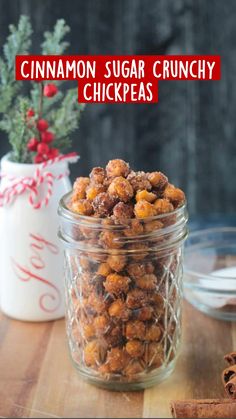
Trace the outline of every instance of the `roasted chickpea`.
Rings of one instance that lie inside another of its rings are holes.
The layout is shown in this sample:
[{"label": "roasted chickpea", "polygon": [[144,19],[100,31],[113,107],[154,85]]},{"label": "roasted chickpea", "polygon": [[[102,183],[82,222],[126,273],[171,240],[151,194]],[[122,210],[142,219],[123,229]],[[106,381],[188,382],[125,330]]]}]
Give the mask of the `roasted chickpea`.
[{"label": "roasted chickpea", "polygon": [[106,174],[104,169],[100,167],[94,167],[91,172],[89,176],[90,176],[91,181],[96,184],[103,184],[103,183],[105,179]]},{"label": "roasted chickpea", "polygon": [[112,198],[108,193],[104,192],[102,192],[97,195],[93,201],[92,205],[94,210],[100,217],[104,217],[109,216],[112,212],[112,210],[116,202],[113,196]]},{"label": "roasted chickpea", "polygon": [[129,292],[127,295],[126,302],[127,307],[131,309],[137,309],[146,305],[148,302],[150,298],[150,296],[144,291],[140,289],[135,288]]},{"label": "roasted chickpea", "polygon": [[119,272],[123,270],[126,264],[126,256],[117,254],[118,255],[114,254],[108,257],[107,262],[112,270]]},{"label": "roasted chickpea", "polygon": [[145,233],[150,233],[160,229],[164,226],[162,222],[157,220],[151,220],[153,221],[149,221],[144,224],[144,229]]},{"label": "roasted chickpea", "polygon": [[143,226],[140,221],[136,219],[132,219],[128,226],[127,227],[124,231],[124,235],[127,237],[133,237],[131,236],[141,235],[143,232],[144,231]]},{"label": "roasted chickpea", "polygon": [[174,206],[175,208],[181,206],[185,201],[185,195],[183,191],[181,189],[177,188],[171,184],[168,184],[164,191],[164,198],[168,199]]},{"label": "roasted chickpea", "polygon": [[146,267],[144,263],[130,263],[126,268],[126,269],[129,274],[131,278],[135,279],[144,275],[145,275],[146,271]]},{"label": "roasted chickpea", "polygon": [[148,217],[152,217],[156,215],[157,213],[155,208],[154,205],[144,200],[140,200],[135,204],[134,211],[136,217],[139,218],[143,219]]},{"label": "roasted chickpea", "polygon": [[149,202],[151,203],[155,201],[157,197],[156,194],[152,193],[153,192],[149,192],[146,190],[141,190],[136,193],[136,202],[141,201],[139,200],[144,200]]},{"label": "roasted chickpea", "polygon": [[164,199],[158,199],[154,202],[154,206],[157,212],[157,214],[163,214],[171,212],[175,209],[174,208],[170,201],[168,199],[162,198]]},{"label": "roasted chickpea", "polygon": [[108,379],[111,372],[108,364],[104,363],[106,364],[101,364],[103,365],[99,366],[98,370],[99,374],[100,374]]},{"label": "roasted chickpea", "polygon": [[[94,184],[92,183],[87,187],[86,192],[86,197],[88,200],[93,201],[99,194],[104,192],[105,191],[105,187],[103,185],[99,184]],[[97,207],[96,210],[97,212]]]},{"label": "roasted chickpea", "polygon": [[106,352],[106,348],[102,345],[96,340],[90,342],[85,346],[84,351],[84,360],[86,365],[88,366],[95,367],[99,365],[105,360]]},{"label": "roasted chickpea", "polygon": [[114,226],[115,224],[115,222],[113,218],[105,218],[101,220],[101,224],[103,225],[105,229],[111,227],[109,226]]},{"label": "roasted chickpea", "polygon": [[109,328],[109,320],[107,316],[105,315],[100,315],[96,317],[95,317],[93,325],[97,335],[104,334],[106,334]]},{"label": "roasted chickpea", "polygon": [[145,271],[147,274],[151,274],[154,273],[155,269],[155,267],[152,262],[148,262],[146,263],[145,264]]},{"label": "roasted chickpea", "polygon": [[136,242],[129,245],[128,244],[128,249],[134,251],[131,256],[133,260],[139,261],[145,259],[145,258],[148,254],[149,247],[147,246],[149,245],[140,242]]},{"label": "roasted chickpea", "polygon": [[145,347],[144,346],[143,342],[142,342],[138,340],[131,340],[129,341],[128,341],[125,348],[127,352],[132,358],[136,358],[141,357],[143,356]]},{"label": "roasted chickpea", "polygon": [[166,187],[168,183],[168,179],[163,173],[159,172],[152,172],[148,174],[148,179],[153,187],[156,189],[158,189],[162,190]]},{"label": "roasted chickpea", "polygon": [[145,363],[140,360],[133,359],[127,366],[124,371],[125,375],[126,376],[132,378],[138,374],[142,374],[145,369]]},{"label": "roasted chickpea", "polygon": [[84,337],[86,340],[90,340],[94,338],[96,334],[95,332],[95,328],[94,328],[93,324],[85,324],[82,328],[82,332]]},{"label": "roasted chickpea", "polygon": [[115,220],[122,224],[123,223],[125,223],[134,216],[133,207],[131,204],[126,204],[123,202],[119,202],[118,205],[117,203],[113,209],[113,214],[115,218]]},{"label": "roasted chickpea", "polygon": [[104,283],[104,287],[106,291],[110,294],[118,295],[122,293],[127,293],[129,289],[130,279],[129,277],[120,275],[116,273],[113,273],[108,275],[105,282]]},{"label": "roasted chickpea", "polygon": [[136,319],[142,321],[147,321],[152,319],[153,317],[154,311],[153,307],[149,306],[145,306],[135,310],[133,313]]},{"label": "roasted chickpea", "polygon": [[103,231],[100,235],[99,243],[105,248],[108,249],[118,249],[122,247],[123,245],[123,243],[119,240],[122,238],[122,234],[118,232],[114,232],[107,230],[108,231]]},{"label": "roasted chickpea", "polygon": [[148,179],[148,177],[146,173],[142,171],[137,172],[131,171],[127,178],[127,179],[130,183],[135,193],[136,192],[139,190],[146,190],[148,191],[152,189],[152,186]]},{"label": "roasted chickpea", "polygon": [[165,306],[164,300],[162,296],[163,295],[161,295],[157,293],[153,293],[151,297],[151,300],[154,306],[154,308],[156,316],[162,316],[160,315],[164,314]]},{"label": "roasted chickpea", "polygon": [[96,274],[91,277],[91,272],[90,275],[89,283],[93,288],[94,293],[98,296],[103,297],[104,291],[103,282],[104,284],[104,277],[102,275],[98,275]]},{"label": "roasted chickpea", "polygon": [[80,199],[74,202],[73,202],[71,207],[72,211],[77,213],[81,215],[84,215],[89,216],[93,214],[93,209],[92,205],[89,200],[84,199]]},{"label": "roasted chickpea", "polygon": [[103,336],[105,343],[109,348],[112,347],[121,345],[123,342],[122,329],[121,325],[115,325],[115,326],[111,328],[105,336]]},{"label": "roasted chickpea", "polygon": [[157,368],[161,366],[164,362],[164,354],[163,345],[160,343],[152,342],[147,345],[144,357],[144,360],[148,367]]},{"label": "roasted chickpea", "polygon": [[126,326],[126,338],[130,340],[137,339],[144,340],[145,338],[145,324],[142,322],[138,320],[133,320],[135,321],[129,321]]},{"label": "roasted chickpea", "polygon": [[103,313],[106,309],[108,305],[108,301],[103,297],[97,295],[93,293],[89,295],[88,300],[88,308],[90,308],[99,314],[99,313]]},{"label": "roasted chickpea", "polygon": [[109,264],[104,262],[100,264],[98,269],[97,272],[98,275],[103,275],[101,276],[107,277],[112,271],[112,270]]},{"label": "roasted chickpea", "polygon": [[117,177],[121,176],[123,177],[127,177],[130,171],[129,164],[124,161],[124,160],[119,159],[115,159],[109,161],[106,167],[106,172],[108,177]]},{"label": "roasted chickpea", "polygon": [[108,188],[108,192],[110,196],[126,203],[127,202],[133,197],[133,189],[131,185],[128,180],[123,177],[119,176],[119,177],[114,178]]},{"label": "roasted chickpea", "polygon": [[81,199],[85,199],[86,197],[86,189],[90,182],[89,178],[87,177],[78,177],[74,183],[73,188],[72,198],[72,202],[74,202]]},{"label": "roasted chickpea", "polygon": [[146,274],[136,279],[136,286],[142,289],[147,290],[152,290],[156,289],[157,283],[157,277],[153,274]]},{"label": "roasted chickpea", "polygon": [[120,299],[117,299],[111,304],[108,310],[109,314],[111,317],[115,317],[124,321],[126,321],[129,319],[130,315],[130,311],[126,306],[124,302]]},{"label": "roasted chickpea", "polygon": [[128,363],[130,359],[129,355],[127,353],[124,349],[116,347],[113,347],[107,354],[107,358],[106,363],[108,364],[110,372],[116,373],[120,372],[125,368]]},{"label": "roasted chickpea", "polygon": [[160,340],[162,336],[162,332],[160,327],[156,324],[152,324],[146,328],[145,339],[145,340],[150,341],[158,341]]}]

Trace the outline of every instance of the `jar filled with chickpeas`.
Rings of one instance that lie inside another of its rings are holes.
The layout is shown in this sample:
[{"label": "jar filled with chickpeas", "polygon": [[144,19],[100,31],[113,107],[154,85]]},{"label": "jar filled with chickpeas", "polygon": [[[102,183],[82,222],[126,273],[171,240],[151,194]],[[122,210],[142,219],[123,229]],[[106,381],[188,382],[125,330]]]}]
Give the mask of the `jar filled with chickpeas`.
[{"label": "jar filled with chickpeas", "polygon": [[82,376],[93,384],[113,390],[137,390],[151,386],[163,380],[173,371],[179,350],[181,335],[182,274],[182,250],[184,241],[187,235],[187,217],[185,196],[182,190],[170,184],[166,176],[160,172],[145,173],[132,171],[127,163],[119,159],[109,161],[105,169],[98,167],[94,168],[88,177],[80,177],[76,179],[72,192],[63,197],[59,205],[60,225],[59,235],[65,246],[65,264],[67,332],[71,356],[74,364]]}]

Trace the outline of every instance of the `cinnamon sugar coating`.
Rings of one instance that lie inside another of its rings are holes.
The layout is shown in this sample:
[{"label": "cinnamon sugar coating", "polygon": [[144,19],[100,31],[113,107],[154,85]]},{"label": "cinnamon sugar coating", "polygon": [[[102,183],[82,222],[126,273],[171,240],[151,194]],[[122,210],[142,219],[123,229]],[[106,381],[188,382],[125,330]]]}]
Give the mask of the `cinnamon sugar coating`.
[{"label": "cinnamon sugar coating", "polygon": [[97,215],[98,215],[101,217],[105,217],[110,215],[114,206],[116,202],[116,200],[107,193],[105,192],[101,192],[103,193],[99,193],[94,199],[92,204],[93,206],[93,208]]},{"label": "cinnamon sugar coating", "polygon": [[[106,168],[98,167],[93,168],[89,177],[78,177],[74,184],[69,208],[82,215],[90,215],[94,214],[98,217],[105,217],[114,216],[115,222],[124,223],[129,219],[135,218],[147,218],[162,214],[170,213],[185,202],[185,196],[182,190],[169,183],[167,178],[162,172],[156,171],[148,173],[141,171],[136,172],[130,169],[129,164],[120,159],[115,159],[108,162]],[[80,200],[89,200],[90,204]],[[149,233],[148,226],[145,230]]]},{"label": "cinnamon sugar coating", "polygon": [[121,177],[115,177],[111,183],[108,188],[108,194],[115,199],[119,200],[125,203],[129,202],[132,198],[134,193],[131,185],[128,180],[123,177],[119,176]]},{"label": "cinnamon sugar coating", "polygon": [[113,213],[115,220],[119,221],[120,223],[124,223],[132,218],[133,218],[134,213],[132,204],[126,204],[123,202],[118,202],[113,209]]},{"label": "cinnamon sugar coating", "polygon": [[90,182],[89,178],[87,177],[78,177],[74,183],[73,187],[72,202],[74,202],[80,199],[85,199],[86,197],[86,190]]},{"label": "cinnamon sugar coating", "polygon": [[130,169],[129,164],[124,161],[120,159],[115,159],[110,161],[109,161],[106,167],[106,173],[109,178],[112,177],[117,177],[121,176],[123,177],[127,177],[130,171]]},{"label": "cinnamon sugar coating", "polygon": [[[172,289],[173,282],[179,271],[178,259],[162,251],[155,250],[161,240],[165,240],[160,230],[174,223],[178,214],[175,210],[185,202],[184,192],[167,182],[168,178],[162,172],[156,171],[148,173],[130,170],[129,164],[119,158],[108,162],[106,168],[98,167],[93,168],[89,176],[76,178],[68,208],[72,211],[91,218],[83,219],[78,231],[78,238],[83,250],[72,257],[73,283],[69,291],[74,320],[69,325],[73,344],[80,352],[80,366],[108,381],[131,382],[140,379],[156,369],[166,366],[175,355],[170,343],[175,341],[178,331],[178,326],[173,318],[172,306],[176,305],[178,290]],[[172,291],[168,294],[167,289]]]},{"label": "cinnamon sugar coating", "polygon": [[147,201],[143,199],[136,203],[134,208],[134,212],[137,218],[141,218],[141,219],[145,218],[149,218],[154,217],[157,213],[155,208],[154,205]]},{"label": "cinnamon sugar coating", "polygon": [[148,176],[145,172],[141,171],[137,172],[131,171],[127,178],[127,179],[130,183],[135,193],[136,192],[140,190],[145,190],[150,191],[152,188],[152,186],[149,180],[148,181]]},{"label": "cinnamon sugar coating", "polygon": [[93,214],[93,207],[90,201],[85,199],[80,199],[71,203],[71,210],[81,215],[90,216]]},{"label": "cinnamon sugar coating", "polygon": [[162,190],[166,187],[168,183],[168,178],[161,172],[159,172],[155,171],[157,172],[152,172],[148,174],[148,179],[153,187],[156,189]]},{"label": "cinnamon sugar coating", "polygon": [[119,295],[122,293],[127,293],[129,289],[130,279],[129,277],[117,274],[118,273],[113,273],[108,275],[105,282],[104,283],[104,287],[106,291],[110,294]]},{"label": "cinnamon sugar coating", "polygon": [[123,348],[115,347],[108,352],[106,362],[109,367],[109,370],[114,373],[117,373],[122,371],[127,365],[130,359],[130,357],[126,351]]},{"label": "cinnamon sugar coating", "polygon": [[100,167],[97,167],[93,168],[89,176],[92,183],[97,184],[103,184],[104,180],[105,180],[106,174],[105,169],[104,169]]}]

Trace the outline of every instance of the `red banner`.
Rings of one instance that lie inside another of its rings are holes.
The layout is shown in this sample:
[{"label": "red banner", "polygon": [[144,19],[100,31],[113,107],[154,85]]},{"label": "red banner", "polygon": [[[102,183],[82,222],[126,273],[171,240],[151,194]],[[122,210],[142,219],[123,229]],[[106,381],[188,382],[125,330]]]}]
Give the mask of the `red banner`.
[{"label": "red banner", "polygon": [[136,55],[136,56],[52,56],[16,56],[16,80],[78,80],[78,98],[80,102],[93,102],[97,103],[106,102],[115,103],[124,102],[145,103],[157,102],[158,98],[157,85],[159,80],[220,80],[220,56],[185,55],[159,56]]}]

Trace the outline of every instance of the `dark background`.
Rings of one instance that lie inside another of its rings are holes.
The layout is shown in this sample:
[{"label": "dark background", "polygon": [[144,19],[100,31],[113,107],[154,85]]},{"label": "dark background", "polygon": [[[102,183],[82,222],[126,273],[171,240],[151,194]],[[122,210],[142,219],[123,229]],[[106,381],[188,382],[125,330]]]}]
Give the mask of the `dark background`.
[{"label": "dark background", "polygon": [[[122,157],[128,161],[137,169],[164,171],[172,182],[186,190],[191,214],[210,213],[236,213],[236,162],[235,158],[236,148],[236,54],[236,0],[230,0],[76,0],[0,0],[0,47],[2,47],[8,32],[8,23],[17,23],[20,14],[26,14],[31,17],[34,30],[33,51],[37,54],[44,30],[51,29],[57,18],[64,18],[71,28],[69,53],[80,54],[219,54],[222,58],[222,80],[209,82],[173,81],[159,83],[159,103],[150,105],[126,104],[115,105],[101,104],[88,105],[81,122],[80,130],[74,137],[74,144],[81,157],[77,170],[73,169],[73,174],[86,174],[95,165],[104,165],[109,158]],[[0,152],[1,156],[8,149],[7,140],[1,133]]]}]

